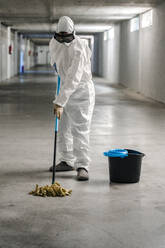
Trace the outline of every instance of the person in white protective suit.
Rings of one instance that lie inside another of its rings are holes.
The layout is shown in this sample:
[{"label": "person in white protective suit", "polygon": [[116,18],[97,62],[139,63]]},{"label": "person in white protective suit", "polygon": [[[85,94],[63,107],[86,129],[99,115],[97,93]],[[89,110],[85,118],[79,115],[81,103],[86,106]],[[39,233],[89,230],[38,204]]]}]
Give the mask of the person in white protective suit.
[{"label": "person in white protective suit", "polygon": [[[77,171],[77,180],[88,180],[89,178],[88,173],[90,161],[89,152],[89,138],[91,121],[95,102],[95,94],[94,85],[92,80],[91,67],[91,51],[88,46],[87,41],[79,38],[75,33],[73,21],[68,16],[64,16],[59,19],[55,35],[51,40],[49,46],[51,61],[51,65],[56,64],[57,70],[61,80],[60,94],[54,98],[54,109],[55,113],[60,120],[59,124],[58,143],[58,148],[60,155],[60,163],[56,165],[56,171],[68,171],[76,169]],[[52,166],[49,170],[52,171]]]}]

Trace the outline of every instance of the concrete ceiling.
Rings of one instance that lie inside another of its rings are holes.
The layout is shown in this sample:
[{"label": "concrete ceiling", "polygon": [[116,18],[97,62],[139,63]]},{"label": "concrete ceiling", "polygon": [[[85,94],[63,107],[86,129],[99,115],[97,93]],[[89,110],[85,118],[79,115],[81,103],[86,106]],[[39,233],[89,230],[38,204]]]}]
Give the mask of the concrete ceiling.
[{"label": "concrete ceiling", "polygon": [[[15,30],[21,33],[27,34],[32,33],[52,33],[55,31],[57,22],[60,16],[67,15],[73,19],[75,23],[76,31],[79,33],[93,33],[102,32],[109,29],[112,23],[119,21],[130,19],[135,16],[148,10],[163,1],[163,0],[95,0],[0,0],[0,20],[4,25],[11,26]],[[40,44],[41,37],[36,42]],[[35,38],[33,36],[33,40],[35,43]]]}]

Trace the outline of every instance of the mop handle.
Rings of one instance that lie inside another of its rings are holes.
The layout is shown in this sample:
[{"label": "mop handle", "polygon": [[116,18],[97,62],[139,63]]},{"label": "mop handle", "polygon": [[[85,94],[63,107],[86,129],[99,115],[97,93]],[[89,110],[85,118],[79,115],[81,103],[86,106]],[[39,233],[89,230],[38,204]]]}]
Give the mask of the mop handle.
[{"label": "mop handle", "polygon": [[[57,89],[57,95],[59,95],[60,87],[60,76],[58,76],[58,80]],[[58,119],[56,115],[55,127],[55,131],[58,132]]]},{"label": "mop handle", "polygon": [[[54,144],[54,149],[53,164],[52,179],[52,184],[54,184],[55,180],[55,171],[56,157],[56,144],[57,140],[58,126],[58,119],[56,115],[55,124],[55,129]],[[59,94],[60,86],[60,76],[58,76],[57,92],[57,96]]]}]

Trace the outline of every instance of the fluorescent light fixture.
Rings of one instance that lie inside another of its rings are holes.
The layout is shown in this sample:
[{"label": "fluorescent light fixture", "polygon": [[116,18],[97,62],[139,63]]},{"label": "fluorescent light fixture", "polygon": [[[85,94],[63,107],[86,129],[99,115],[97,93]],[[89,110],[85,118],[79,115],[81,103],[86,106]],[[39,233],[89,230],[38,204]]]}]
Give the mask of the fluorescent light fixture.
[{"label": "fluorescent light fixture", "polygon": [[131,19],[130,24],[130,32],[133,32],[139,30],[139,25],[140,27],[139,22],[139,17],[138,17]]},{"label": "fluorescent light fixture", "polygon": [[152,26],[153,20],[153,10],[151,10],[143,14],[142,15],[142,28],[146,28],[147,27]]}]

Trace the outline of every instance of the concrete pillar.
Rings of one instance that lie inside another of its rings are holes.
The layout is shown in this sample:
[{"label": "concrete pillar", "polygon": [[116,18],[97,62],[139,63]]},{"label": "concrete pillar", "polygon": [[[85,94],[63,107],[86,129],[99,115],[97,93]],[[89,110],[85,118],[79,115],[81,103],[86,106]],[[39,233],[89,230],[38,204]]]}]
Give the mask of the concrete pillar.
[{"label": "concrete pillar", "polygon": [[38,50],[36,45],[34,45],[34,50],[35,54],[34,59],[34,66],[38,65],[37,64],[37,58],[38,58],[37,54]]},{"label": "concrete pillar", "polygon": [[19,33],[15,32],[14,37],[14,75],[17,75],[18,73],[18,34]]},{"label": "concrete pillar", "polygon": [[25,46],[23,36],[24,35],[20,35],[20,64],[19,62],[20,67],[19,72],[22,73],[24,72],[24,60]]},{"label": "concrete pillar", "polygon": [[9,79],[11,75],[11,55],[9,53],[9,47],[11,44],[11,27],[7,27],[7,79]]},{"label": "concrete pillar", "polygon": [[29,52],[31,49],[30,44],[30,40],[27,40],[27,69],[30,69],[30,57]]}]

